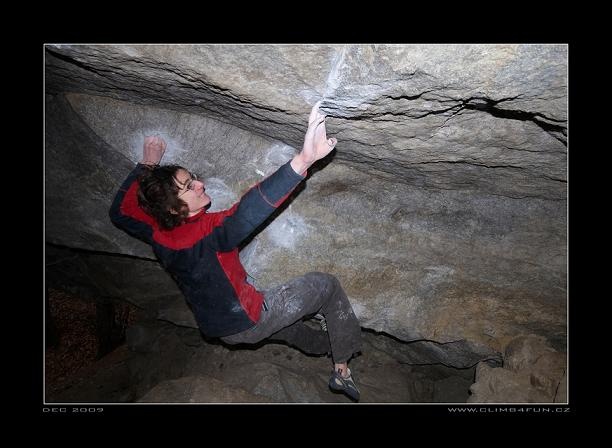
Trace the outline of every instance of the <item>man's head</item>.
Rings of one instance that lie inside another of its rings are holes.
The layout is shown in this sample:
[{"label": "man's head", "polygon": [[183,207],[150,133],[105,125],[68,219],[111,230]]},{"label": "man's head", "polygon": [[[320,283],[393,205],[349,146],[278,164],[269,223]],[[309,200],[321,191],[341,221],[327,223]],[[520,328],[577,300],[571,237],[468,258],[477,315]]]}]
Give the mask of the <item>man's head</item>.
[{"label": "man's head", "polygon": [[155,219],[162,229],[169,230],[181,224],[185,218],[197,214],[211,203],[211,199],[205,192],[204,183],[198,180],[197,177],[184,168],[177,165],[168,165],[164,166],[157,166],[146,169],[139,179],[138,204]]}]

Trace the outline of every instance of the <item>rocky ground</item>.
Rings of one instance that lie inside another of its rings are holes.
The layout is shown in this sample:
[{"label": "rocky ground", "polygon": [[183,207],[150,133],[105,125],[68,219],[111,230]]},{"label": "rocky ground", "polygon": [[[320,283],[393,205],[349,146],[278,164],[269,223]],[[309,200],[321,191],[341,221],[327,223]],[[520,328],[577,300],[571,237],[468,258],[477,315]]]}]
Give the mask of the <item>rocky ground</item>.
[{"label": "rocky ground", "polygon": [[[101,403],[262,403],[351,403],[349,398],[331,392],[327,386],[332,364],[330,358],[308,356],[292,348],[278,344],[267,344],[252,348],[228,347],[214,340],[205,340],[197,330],[167,323],[141,315],[128,326],[126,342],[102,358],[96,360],[95,307],[80,300],[67,300],[65,293],[53,292],[50,296],[51,313],[59,313],[55,321],[60,337],[57,347],[48,348],[46,354],[46,401],[50,403],[62,402]],[[391,338],[364,331],[364,350],[350,365],[363,394],[360,403],[429,403],[436,402],[465,403],[469,396],[469,388],[474,380],[474,368],[454,369],[439,365],[411,365],[399,361],[380,349],[380,338]],[[386,341],[387,345],[391,343],[401,345],[405,351],[410,344]]]}]

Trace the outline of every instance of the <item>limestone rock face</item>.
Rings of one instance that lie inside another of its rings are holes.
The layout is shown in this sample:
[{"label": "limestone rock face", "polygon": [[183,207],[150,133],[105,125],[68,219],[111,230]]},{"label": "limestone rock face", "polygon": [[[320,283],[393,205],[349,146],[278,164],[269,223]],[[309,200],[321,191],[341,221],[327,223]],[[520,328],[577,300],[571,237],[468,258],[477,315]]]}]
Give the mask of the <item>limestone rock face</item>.
[{"label": "limestone rock face", "polygon": [[430,188],[479,190],[504,196],[561,199],[565,198],[567,105],[567,48],[561,45],[125,45],[53,45],[47,47],[48,91],[80,91],[212,117],[284,142],[297,148],[302,144],[305,117],[311,105],[321,98],[328,117],[328,131],[338,138],[337,157],[367,171],[375,170],[393,180]]},{"label": "limestone rock face", "polygon": [[[115,190],[141,156],[143,136],[158,132],[169,142],[165,161],[184,165],[204,178],[215,211],[229,207],[252,185],[268,175],[300,149],[310,105],[323,97],[329,135],[340,140],[330,164],[319,166],[268,227],[253,238],[240,254],[246,269],[260,290],[312,270],[334,273],[342,281],[363,327],[387,333],[405,341],[427,340],[443,360],[462,366],[496,355],[515,337],[532,333],[543,336],[557,349],[564,349],[566,333],[566,203],[567,48],[559,45],[188,45],[52,45],[46,49],[46,239],[49,243],[154,261],[150,248],[113,227],[107,215]],[[193,325],[184,304],[164,288],[166,303],[144,286],[132,299],[157,309],[162,319]],[[112,276],[105,276],[107,287],[117,289]]]},{"label": "limestone rock face", "polygon": [[558,403],[567,401],[567,389],[566,370],[567,362],[565,354],[558,352],[548,345],[543,337],[531,334],[513,339],[505,349],[504,358],[504,367],[493,368],[484,363],[480,363],[476,370],[476,380],[469,390],[473,393],[467,401],[473,403]]}]

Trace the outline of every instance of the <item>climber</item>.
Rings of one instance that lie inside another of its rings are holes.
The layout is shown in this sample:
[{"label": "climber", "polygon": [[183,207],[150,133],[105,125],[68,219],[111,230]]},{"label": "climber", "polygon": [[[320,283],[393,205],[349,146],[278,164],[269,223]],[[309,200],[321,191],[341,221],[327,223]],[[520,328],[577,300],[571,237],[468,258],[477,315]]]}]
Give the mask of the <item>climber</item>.
[{"label": "climber", "polygon": [[[259,291],[249,283],[238,254],[240,244],[273,213],[304,178],[312,164],[330,154],[338,140],[326,136],[325,116],[320,112],[320,100],[312,107],[302,150],[268,177],[248,190],[237,203],[227,210],[207,213],[212,199],[207,195],[204,182],[188,170],[178,165],[160,165],[167,144],[160,136],[148,136],[144,138],[143,157],[120,187],[115,197],[109,213],[112,222],[121,229],[151,245],[161,265],[174,277],[186,299],[204,336],[219,338],[227,344],[253,344],[263,340],[284,342],[311,354],[331,354],[334,365],[328,385],[332,391],[347,394],[353,401],[359,401],[360,394],[347,362],[361,350],[360,325],[338,279],[328,273],[311,272],[264,291]],[[323,316],[326,328],[312,328],[304,320],[318,314]]]}]

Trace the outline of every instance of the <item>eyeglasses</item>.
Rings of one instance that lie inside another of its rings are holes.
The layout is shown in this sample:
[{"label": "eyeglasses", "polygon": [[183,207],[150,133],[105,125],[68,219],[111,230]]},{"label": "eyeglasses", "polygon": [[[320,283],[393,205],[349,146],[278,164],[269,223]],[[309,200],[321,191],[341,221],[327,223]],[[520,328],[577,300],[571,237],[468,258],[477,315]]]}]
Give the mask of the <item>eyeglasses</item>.
[{"label": "eyeglasses", "polygon": [[196,174],[190,173],[190,178],[185,186],[183,190],[178,196],[179,197],[188,191],[192,191],[195,190],[196,186],[193,182],[198,180],[198,179]]}]

